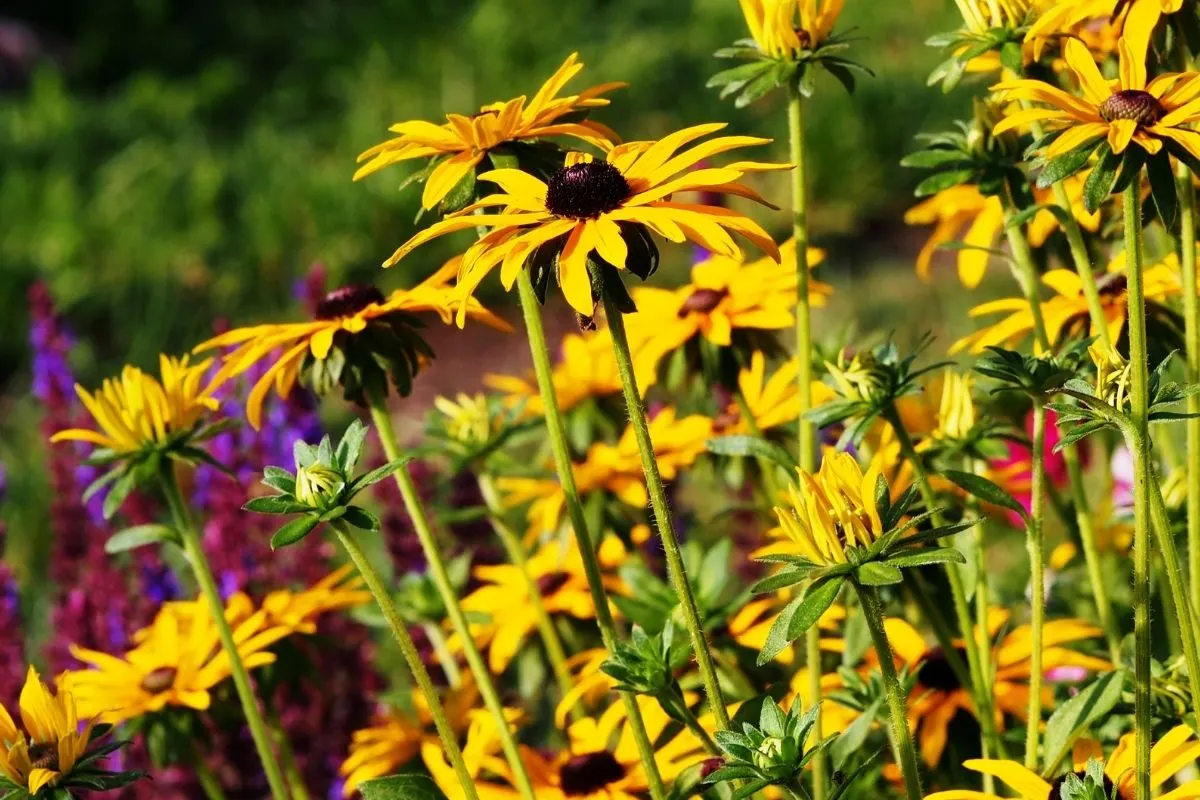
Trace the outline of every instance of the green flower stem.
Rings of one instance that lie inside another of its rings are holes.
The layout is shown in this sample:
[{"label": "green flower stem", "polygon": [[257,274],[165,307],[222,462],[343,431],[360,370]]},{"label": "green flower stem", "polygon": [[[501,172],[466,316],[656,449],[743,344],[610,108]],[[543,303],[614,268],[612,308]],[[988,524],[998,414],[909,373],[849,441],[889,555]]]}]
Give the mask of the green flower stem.
[{"label": "green flower stem", "polygon": [[[479,474],[477,480],[493,529],[500,540],[511,563],[519,569],[526,582],[528,600],[535,613],[536,625],[560,690],[564,696],[572,689],[573,683],[567,664],[567,659],[561,639],[546,608],[536,581],[530,574],[526,552],[519,536],[503,520],[498,494],[490,475]],[[578,706],[571,710],[575,716],[579,710]]]},{"label": "green flower stem", "polygon": [[[1190,170],[1181,161],[1180,165],[1180,260],[1183,290],[1186,357],[1188,382],[1200,382],[1200,288],[1197,283],[1195,203],[1195,194]],[[1187,473],[1187,536],[1191,587],[1190,601],[1193,614],[1200,615],[1200,469],[1190,468]],[[1194,465],[1200,462],[1200,395],[1193,395],[1187,398],[1187,412],[1193,416],[1186,421],[1187,463]]]},{"label": "green flower stem", "polygon": [[[1000,752],[1000,736],[996,728],[992,693],[980,670],[980,646],[961,571],[957,565],[946,564],[946,573],[966,655],[969,681],[965,686],[970,686],[979,724],[997,752]],[[917,485],[927,509],[933,512],[931,519],[934,526],[941,527],[945,522],[936,504],[936,498],[925,467],[895,407],[893,403],[885,410],[883,415],[895,432],[902,454],[913,467]],[[943,541],[941,546],[951,546],[951,542]]]},{"label": "green flower stem", "polygon": [[1193,709],[1200,709],[1200,645],[1197,640],[1196,619],[1193,615],[1185,612],[1188,602],[1187,587],[1182,564],[1174,541],[1173,530],[1159,481],[1152,474],[1150,490],[1151,513],[1156,537],[1156,544],[1161,556],[1169,590],[1163,597],[1170,597],[1175,611],[1173,617],[1178,623],[1178,636],[1186,663]]},{"label": "green flower stem", "polygon": [[[531,781],[492,677],[470,630],[470,626],[449,576],[441,550],[431,528],[416,486],[406,464],[392,474],[401,494],[406,510],[419,540],[435,585],[454,630],[458,634],[465,657],[485,706],[496,720],[498,737],[507,762],[513,772],[513,783],[525,800],[536,800]],[[373,394],[369,399],[370,412],[388,461],[399,461],[402,456],[384,399]]]},{"label": "green flower stem", "polygon": [[1110,660],[1114,663],[1120,663],[1121,634],[1103,575],[1101,555],[1097,544],[1094,522],[1090,513],[1077,447],[1073,444],[1062,451],[1068,474],[1069,487],[1075,512],[1075,519],[1083,551],[1088,578],[1100,625],[1104,632],[1108,647]]},{"label": "green flower stem", "polygon": [[228,800],[219,780],[205,761],[202,754],[197,749],[192,766],[198,782],[207,800]]},{"label": "green flower stem", "polygon": [[237,647],[232,630],[225,615],[225,605],[203,549],[199,532],[194,524],[175,475],[173,464],[168,461],[160,470],[160,480],[163,492],[177,531],[181,537],[183,550],[203,595],[207,602],[223,649],[229,660],[231,674],[247,724],[259,756],[272,796],[276,800],[289,800],[287,785],[272,747],[270,735],[259,707],[252,682]]},{"label": "green flower stem", "polygon": [[458,688],[462,682],[462,676],[457,660],[450,649],[446,635],[441,626],[436,623],[431,622],[421,625],[446,676],[447,681],[452,688]]},{"label": "green flower stem", "polygon": [[920,800],[922,793],[918,762],[906,716],[906,698],[896,673],[894,658],[884,625],[884,612],[876,589],[855,583],[853,583],[860,600],[861,607],[871,635],[880,665],[889,712],[889,731],[895,756],[902,772],[907,800]]},{"label": "green flower stem", "polygon": [[1038,278],[1030,245],[1020,225],[1013,225],[1011,220],[1016,211],[1009,199],[1006,204],[1005,221],[1005,231],[1012,254],[1015,267],[1013,271],[1014,276],[1022,292],[1030,305],[1036,339],[1043,347],[1047,347],[1049,342],[1043,316],[1041,312]]},{"label": "green flower stem", "polygon": [[[803,99],[797,89],[790,93],[788,108],[789,138],[789,155],[792,165],[792,229],[795,246],[795,262],[797,289],[796,315],[796,356],[798,363],[797,382],[800,402],[799,431],[799,463],[802,469],[810,472],[814,469],[816,452],[813,425],[805,420],[805,415],[811,407],[811,365],[812,361],[811,312],[809,301],[809,270],[807,262],[808,239],[806,174],[804,159]],[[820,800],[820,794],[816,794],[816,800]]]},{"label": "green flower stem", "polygon": [[329,523],[346,552],[357,568],[378,605],[420,691],[424,698],[448,759],[456,774],[466,800],[478,800],[474,780],[465,762],[458,744],[457,734],[446,715],[445,708],[403,620],[398,611],[388,588],[354,537],[354,533],[343,520],[334,520]]},{"label": "green flower stem", "polygon": [[[527,269],[518,271],[517,285],[537,382],[543,403],[547,430],[559,479],[565,496],[569,520],[576,538],[595,607],[597,624],[605,647],[610,653],[614,652],[618,638],[595,550],[589,534],[584,510],[575,481],[565,427],[552,379],[552,365],[536,296]],[[623,691],[622,700],[626,707],[628,723],[637,746],[652,798],[662,800],[667,794],[654,757],[654,751],[634,695]]]},{"label": "green flower stem", "polygon": [[[973,511],[980,519],[973,532],[975,539],[975,554],[976,585],[974,594],[976,619],[975,623],[978,630],[988,630],[989,605],[990,600],[989,575],[987,568],[984,519],[979,514],[978,503],[972,503]],[[980,650],[980,659],[979,672],[983,680],[983,686],[991,685],[993,680],[993,669],[991,648],[983,646]],[[997,757],[991,751],[991,742],[981,726],[980,732],[981,746],[981,757],[987,759]],[[994,776],[985,773],[981,779],[984,792],[993,795],[995,790]],[[977,474],[981,473],[981,465],[969,458],[965,466],[967,471]]]},{"label": "green flower stem", "polygon": [[684,622],[688,630],[709,705],[712,709],[718,730],[728,730],[729,719],[718,677],[698,608],[686,571],[679,543],[674,529],[665,488],[658,467],[644,406],[638,388],[622,313],[606,291],[603,301],[630,421],[638,445],[654,518],[660,535],[672,584],[679,602]]},{"label": "green flower stem", "polygon": [[278,713],[274,711],[268,711],[266,718],[279,754],[279,759],[289,785],[293,800],[310,800],[310,795],[307,789],[305,779],[297,761],[294,750],[291,746]]},{"label": "green flower stem", "polygon": [[[1031,509],[1027,527],[1027,545],[1030,563],[1031,609],[1031,651],[1029,711],[1025,748],[1025,768],[1036,770],[1038,764],[1040,727],[1042,716],[1042,700],[1045,611],[1045,548],[1043,524],[1046,480],[1045,455],[1046,411],[1040,399],[1035,399],[1033,405]],[[989,684],[985,675],[985,686]]]},{"label": "green flower stem", "polygon": [[1133,592],[1135,649],[1134,660],[1135,684],[1134,698],[1135,762],[1136,800],[1151,800],[1150,757],[1152,730],[1150,596],[1150,482],[1152,478],[1151,445],[1148,429],[1148,387],[1149,375],[1146,332],[1146,313],[1142,271],[1143,263],[1139,193],[1140,181],[1132,181],[1123,194],[1124,235],[1128,281],[1128,321],[1131,376],[1130,382],[1131,416],[1128,437],[1133,459],[1134,481],[1134,588]]},{"label": "green flower stem", "polygon": [[704,728],[695,714],[682,698],[678,698],[673,704],[684,724],[701,743],[708,753],[714,756],[722,756],[721,751],[708,732]]}]

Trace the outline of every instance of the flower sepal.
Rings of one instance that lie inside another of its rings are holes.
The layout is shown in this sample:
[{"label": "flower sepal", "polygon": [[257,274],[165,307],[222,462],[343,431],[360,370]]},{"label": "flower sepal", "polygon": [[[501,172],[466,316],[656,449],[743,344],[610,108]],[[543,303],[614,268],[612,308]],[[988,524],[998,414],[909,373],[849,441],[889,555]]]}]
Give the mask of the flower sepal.
[{"label": "flower sepal", "polygon": [[[735,717],[731,729],[714,733],[715,742],[724,754],[724,764],[705,777],[704,782],[711,785],[731,781],[750,781],[739,790],[739,796],[746,796],[769,785],[796,786],[802,772],[816,756],[833,744],[837,736],[832,736],[810,745],[809,740],[814,732],[819,706],[815,706],[801,715],[801,701],[795,699],[787,712],[783,711],[771,697],[763,697],[758,705],[753,701],[747,702]],[[757,719],[748,719],[757,705],[758,711]]]},{"label": "flower sepal", "polygon": [[927,78],[926,85],[931,86],[939,83],[944,93],[948,93],[957,87],[966,72],[971,61],[991,53],[995,53],[1001,66],[1015,74],[1021,74],[1024,66],[1022,43],[1024,30],[1004,27],[993,27],[980,31],[962,29],[936,34],[926,40],[926,45],[942,49],[950,54],[946,60],[937,65]]},{"label": "flower sepal", "polygon": [[749,63],[720,71],[711,77],[706,84],[707,88],[720,88],[720,98],[735,96],[735,107],[742,108],[778,89],[784,88],[807,98],[814,94],[817,73],[823,69],[839,81],[848,93],[854,93],[856,86],[856,73],[874,77],[874,72],[866,66],[838,54],[850,48],[850,40],[847,36],[831,36],[812,48],[804,47],[774,56],[762,51],[753,39],[736,41],[733,46],[719,49],[713,55],[718,58],[741,59]]},{"label": "flower sepal", "polygon": [[602,672],[617,681],[616,690],[654,697],[669,717],[679,722],[686,722],[688,713],[685,699],[676,674],[691,661],[690,643],[686,637],[677,637],[675,623],[669,619],[659,633],[648,633],[638,624],[633,625],[629,642],[619,642],[610,656],[600,667]]}]

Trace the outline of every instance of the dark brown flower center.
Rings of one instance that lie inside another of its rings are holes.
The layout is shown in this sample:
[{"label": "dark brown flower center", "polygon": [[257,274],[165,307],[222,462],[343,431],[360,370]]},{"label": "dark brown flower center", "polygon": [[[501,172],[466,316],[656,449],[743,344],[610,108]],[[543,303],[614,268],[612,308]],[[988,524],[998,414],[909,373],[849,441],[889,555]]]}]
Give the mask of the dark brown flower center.
[{"label": "dark brown flower center", "polygon": [[1110,273],[1098,279],[1097,283],[1100,294],[1106,297],[1117,297],[1126,293],[1128,289],[1128,277],[1126,273],[1120,272]]},{"label": "dark brown flower center", "polygon": [[552,595],[565,585],[571,577],[569,573],[558,571],[560,572],[553,572],[542,575],[537,579],[537,585],[539,592],[542,596]]},{"label": "dark brown flower center", "polygon": [[[1072,773],[1066,773],[1053,781],[1046,800],[1065,800],[1063,793],[1063,788],[1066,782],[1067,776]],[[1104,796],[1107,798],[1124,798],[1120,792],[1114,794],[1115,784],[1106,774],[1104,777]],[[1086,771],[1078,771],[1073,773],[1077,777],[1082,780],[1086,778]]]},{"label": "dark brown flower center", "polygon": [[59,756],[57,743],[48,742],[46,743],[36,743],[30,746],[29,751],[30,764],[32,769],[45,769],[55,771],[59,770]]},{"label": "dark brown flower center", "polygon": [[318,319],[326,320],[352,316],[372,304],[378,304],[384,302],[384,297],[381,291],[373,285],[352,284],[338,289],[327,294],[317,303],[316,314]]},{"label": "dark brown flower center", "polygon": [[547,182],[546,209],[556,216],[577,220],[598,218],[601,214],[616,209],[629,195],[630,187],[622,173],[613,165],[603,161],[591,161],[564,167],[552,175]]},{"label": "dark brown flower center", "polygon": [[[923,686],[933,690],[950,692],[961,688],[961,684],[944,650],[938,648],[931,651],[921,663],[917,672],[917,681]],[[965,657],[965,651],[961,648],[955,648],[961,659]]]},{"label": "dark brown flower center", "polygon": [[559,772],[561,791],[568,796],[586,795],[603,788],[625,777],[625,769],[609,751],[600,751],[571,757],[561,766]]},{"label": "dark brown flower center", "polygon": [[1119,120],[1133,120],[1140,126],[1153,125],[1165,115],[1165,110],[1156,97],[1143,90],[1121,90],[1111,95],[1099,108],[1100,115],[1107,123]]},{"label": "dark brown flower center", "polygon": [[692,292],[680,307],[677,315],[681,318],[685,317],[690,313],[708,313],[714,310],[729,293],[724,289],[713,289],[701,288]]},{"label": "dark brown flower center", "polygon": [[174,684],[177,673],[177,669],[170,667],[161,667],[150,672],[142,678],[141,688],[145,691],[151,694],[156,694],[161,693],[171,688]]}]

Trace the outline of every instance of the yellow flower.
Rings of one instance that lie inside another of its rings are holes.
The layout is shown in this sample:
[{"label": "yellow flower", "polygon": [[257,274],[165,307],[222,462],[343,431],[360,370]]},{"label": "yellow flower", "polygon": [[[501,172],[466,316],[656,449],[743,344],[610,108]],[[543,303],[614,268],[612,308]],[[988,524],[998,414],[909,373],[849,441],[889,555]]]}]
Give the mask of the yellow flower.
[{"label": "yellow flower", "polygon": [[[394,709],[378,714],[370,726],[356,731],[352,735],[349,753],[338,771],[344,777],[343,796],[350,797],[363,782],[393,773],[416,757],[426,742],[440,743],[425,697],[419,690],[413,690],[408,698],[408,710]],[[474,722],[472,711],[478,700],[478,691],[473,683],[468,682],[449,692],[442,698],[448,721],[456,731],[462,731]],[[471,761],[477,757],[477,752],[468,745],[464,750],[464,756]]]},{"label": "yellow flower", "polygon": [[[623,390],[614,355],[610,330],[604,328],[597,331],[567,334],[562,340],[560,357],[553,370],[552,377],[559,409],[565,412],[592,398],[600,398],[618,394]],[[540,416],[545,412],[541,394],[531,373],[526,377],[510,375],[485,374],[483,379],[486,386],[505,393],[505,405],[510,408],[523,408],[528,414]],[[664,351],[653,342],[646,342],[644,346],[630,348],[639,391],[644,394],[657,380],[657,368]]]},{"label": "yellow flower", "polygon": [[450,437],[458,442],[466,444],[481,444],[487,442],[492,436],[491,417],[486,396],[479,392],[472,396],[460,392],[455,401],[440,395],[434,399],[435,408],[445,417],[444,424]]},{"label": "yellow flower", "polygon": [[[280,397],[287,397],[293,388],[307,357],[322,363],[329,355],[339,337],[353,337],[368,329],[369,325],[424,312],[434,312],[447,324],[452,317],[454,291],[447,283],[458,268],[458,259],[452,259],[431,277],[414,288],[398,290],[385,298],[376,287],[368,285],[351,285],[330,293],[318,304],[315,321],[293,323],[270,323],[234,329],[201,343],[193,351],[237,346],[222,355],[222,366],[215,380],[220,381],[240,375],[264,359],[275,359],[273,363],[254,384],[247,398],[247,418],[256,429],[261,426],[263,401],[273,386]],[[461,311],[499,330],[508,331],[510,327],[472,298],[461,306]]]},{"label": "yellow flower", "polygon": [[438,163],[426,180],[422,198],[423,208],[432,209],[495,148],[514,142],[552,136],[570,136],[607,151],[620,140],[607,126],[588,120],[564,120],[569,116],[607,105],[609,100],[600,96],[627,84],[607,83],[587,89],[576,95],[557,97],[558,93],[584,66],[573,52],[527,105],[525,96],[484,106],[476,115],[447,114],[446,123],[439,125],[425,121],[405,121],[393,125],[388,129],[398,136],[364,151],[357,160],[362,164],[354,175],[354,181],[401,161],[431,157],[448,157]]},{"label": "yellow flower", "polygon": [[[580,314],[592,317],[595,305],[587,265],[592,254],[618,269],[630,268],[644,278],[654,268],[658,256],[648,230],[674,242],[692,241],[714,252],[736,257],[742,252],[728,232],[743,236],[777,260],[780,254],[772,238],[750,217],[723,207],[672,201],[672,194],[693,191],[737,195],[770,205],[752,189],[739,182],[748,173],[791,168],[788,164],[737,162],[726,167],[692,169],[698,162],[729,150],[767,143],[771,140],[745,136],[717,137],[678,154],[679,148],[726,127],[722,122],[686,128],[655,142],[633,142],[615,147],[602,162],[580,153],[569,154],[566,165],[544,181],[518,169],[500,169],[480,174],[480,179],[498,184],[504,193],[490,195],[412,237],[383,264],[391,267],[420,245],[442,235],[478,227],[493,228],[466,251],[459,274],[458,294],[465,302],[488,273],[501,264],[501,283],[509,289],[530,257],[549,266],[557,252],[557,277],[567,302]],[[473,212],[491,206],[502,206],[500,213],[481,215]],[[465,322],[465,305],[457,315],[460,326]]]},{"label": "yellow flower", "polygon": [[1034,44],[1035,58],[1039,58],[1045,43],[1052,37],[1059,34],[1077,34],[1079,28],[1089,21],[1112,17],[1123,6],[1128,10],[1123,16],[1118,29],[1129,43],[1132,53],[1144,63],[1150,38],[1154,28],[1163,14],[1176,13],[1182,6],[1184,0],[1133,0],[1129,3],[1118,0],[1056,0],[1050,3],[1044,3],[1036,21],[1031,25],[1026,34],[1026,41]]},{"label": "yellow flower", "polygon": [[[751,600],[731,616],[726,624],[728,634],[735,642],[757,653],[763,650],[767,642],[767,636],[787,598],[781,592],[774,596]],[[845,607],[832,604],[818,620],[818,627],[824,632],[836,632],[846,617]],[[844,641],[838,638],[821,638],[820,645],[822,650],[840,653],[845,649]],[[784,648],[774,659],[778,664],[791,665],[794,657],[793,648]]]},{"label": "yellow flower", "polygon": [[741,8],[752,37],[762,52],[776,58],[793,58],[802,50],[814,49],[827,40],[844,6],[844,0],[740,0]]},{"label": "yellow flower", "polygon": [[1096,369],[1095,394],[1111,406],[1122,411],[1130,401],[1132,370],[1131,364],[1114,347],[1093,343],[1088,350]]},{"label": "yellow flower", "polygon": [[[1081,740],[1074,747],[1072,770],[1079,778],[1084,777],[1089,759],[1104,761],[1104,775],[1112,784],[1103,788],[1115,798],[1131,798],[1135,797],[1136,763],[1135,734],[1127,733],[1106,760],[1098,742]],[[1178,725],[1166,733],[1151,749],[1150,766],[1150,791],[1156,791],[1177,774],[1189,767],[1193,767],[1200,756],[1200,741],[1187,725]],[[963,766],[980,773],[993,776],[1004,782],[1020,800],[1057,800],[1063,778],[1046,779],[1015,761],[988,759],[972,759],[963,762]],[[1000,796],[972,791],[951,790],[928,795],[926,800],[998,800]],[[1160,795],[1160,800],[1183,800],[1200,796],[1200,780],[1186,779],[1181,785]]]},{"label": "yellow flower", "polygon": [[[230,662],[222,647],[205,600],[166,603],[150,626],[134,634],[135,648],[121,657],[72,646],[72,656],[94,668],[65,672],[59,682],[75,697],[82,714],[107,723],[118,723],[171,707],[182,707],[205,711],[211,703],[210,690],[231,675]],[[275,661],[275,655],[266,649],[289,634],[289,628],[271,624],[265,610],[255,611],[249,598],[239,593],[231,597],[224,613],[233,630],[239,653],[248,670]]]},{"label": "yellow flower", "polygon": [[[739,257],[714,254],[692,268],[690,283],[673,290],[638,288],[631,294],[639,310],[626,318],[631,348],[658,347],[658,352],[671,352],[700,334],[716,346],[731,346],[733,332],[741,330],[779,330],[792,328],[797,294],[794,241],[790,240],[779,247],[781,259],[763,258],[747,264]],[[823,307],[833,287],[810,279],[809,298],[811,306]],[[809,248],[806,255],[810,270],[824,259],[824,250]]]},{"label": "yellow flower", "polygon": [[290,631],[303,634],[315,634],[317,620],[325,613],[357,607],[370,602],[372,596],[363,586],[362,578],[356,575],[351,564],[339,568],[308,589],[298,592],[284,589],[273,591],[264,598],[261,606],[267,617],[267,625],[285,627]]},{"label": "yellow flower", "polygon": [[[946,746],[949,725],[959,711],[976,714],[969,691],[961,686],[945,654],[940,648],[928,646],[919,632],[903,619],[890,617],[884,624],[896,661],[915,672],[916,682],[908,703],[909,724],[916,732],[923,759],[932,767],[939,762]],[[991,684],[998,715],[1003,712],[1024,720],[1027,716],[1032,647],[1032,633],[1029,624],[1014,628],[994,646],[991,661],[995,671]],[[1044,627],[1043,668],[1048,671],[1060,667],[1075,667],[1099,671],[1111,669],[1109,661],[1061,646],[1101,636],[1101,630],[1080,620],[1049,620]],[[975,635],[984,647],[993,642],[1009,622],[1009,611],[993,607],[989,612],[987,632],[976,628]],[[1047,708],[1053,701],[1053,688],[1045,686]],[[958,646],[959,655],[965,658],[963,649]]]},{"label": "yellow flower", "polygon": [[[765,374],[765,356],[757,350],[751,357],[750,367],[740,370],[737,383],[758,429],[763,431],[793,422],[799,417],[800,401],[797,380],[798,365],[795,359],[784,362],[768,379]],[[739,403],[731,402],[726,411],[727,418],[734,421],[733,426],[722,429],[723,433],[744,433],[750,430],[747,420],[743,419]],[[834,392],[821,381],[812,381],[810,385],[811,405],[815,407],[834,399]]]},{"label": "yellow flower", "polygon": [[967,28],[974,33],[984,33],[993,28],[1016,28],[1024,22],[1035,5],[1034,0],[954,0]]},{"label": "yellow flower", "polygon": [[965,439],[975,425],[976,417],[972,393],[975,381],[971,375],[947,369],[944,373],[937,425],[931,436],[935,439]]},{"label": "yellow flower", "polygon": [[69,690],[61,690],[56,694],[42,682],[36,670],[30,665],[19,699],[19,710],[22,726],[18,727],[7,710],[0,705],[0,774],[34,796],[44,787],[52,787],[69,774],[87,750],[95,720],[91,719],[80,729],[80,717],[75,700]]},{"label": "yellow flower", "polygon": [[[1054,291],[1054,296],[1039,304],[1048,337],[1052,343],[1057,343],[1068,337],[1087,335],[1096,336],[1100,333],[1091,320],[1081,280],[1073,270],[1055,269],[1042,274],[1042,282]],[[977,354],[994,345],[1013,346],[1035,331],[1034,319],[1027,298],[1013,297],[986,302],[971,309],[969,315],[973,318],[997,313],[1010,312],[1003,319],[954,343],[950,350],[951,355],[966,349]],[[1101,304],[1106,320],[1109,339],[1114,342],[1120,338],[1127,316],[1128,302],[1123,261],[1114,261],[1108,274],[1098,281]],[[1176,256],[1170,255],[1160,263],[1144,269],[1143,278],[1146,299],[1153,307],[1163,305],[1168,299],[1182,293]]]},{"label": "yellow flower", "polygon": [[204,377],[212,360],[191,365],[187,356],[176,358],[160,355],[161,381],[133,366],[125,366],[118,379],[106,379],[99,390],[92,394],[77,384],[75,391],[100,430],[69,428],[51,436],[50,442],[73,441],[88,442],[121,454],[133,453],[147,446],[164,444],[172,437],[191,431],[220,405],[213,395],[220,381],[216,379],[205,382]]},{"label": "yellow flower", "polygon": [[[1004,229],[1004,212],[998,196],[983,196],[975,185],[963,184],[940,191],[907,211],[904,220],[908,225],[934,225],[933,231],[917,257],[916,272],[924,281],[929,279],[933,256],[943,244],[956,240],[964,229],[963,244],[969,246],[956,254],[959,280],[966,288],[975,288],[984,277],[991,255],[986,249],[993,248]],[[1069,199],[1072,214],[1084,229],[1095,232],[1100,227],[1100,212],[1089,213],[1083,206],[1082,195],[1084,181],[1082,177],[1074,176],[1063,181]],[[1027,233],[1031,245],[1039,248],[1059,226],[1058,220],[1049,210],[1042,209],[1030,221]],[[1052,203],[1051,190],[1035,189],[1035,202]]]},{"label": "yellow flower", "polygon": [[787,508],[774,508],[783,538],[765,551],[776,553],[797,553],[817,565],[847,563],[846,548],[850,546],[868,547],[883,535],[882,523],[875,505],[875,489],[881,473],[877,465],[871,465],[865,475],[852,455],[827,449],[818,472],[814,475],[798,469],[800,486],[790,485],[788,489],[789,504]]},{"label": "yellow flower", "polygon": [[[528,637],[536,628],[538,618],[530,602],[526,575],[535,582],[545,610],[551,614],[560,614],[583,620],[595,618],[595,606],[574,536],[542,545],[527,561],[527,573],[518,567],[506,564],[474,567],[473,574],[480,586],[461,601],[465,611],[487,617],[488,621],[472,628],[477,637],[487,643],[489,667],[495,674],[503,673]],[[625,548],[616,536],[606,536],[600,546],[599,557],[602,565],[614,568],[625,562]],[[608,591],[622,591],[623,584],[616,577],[605,577]],[[451,646],[462,643],[452,636]]]},{"label": "yellow flower", "polygon": [[1144,52],[1139,55],[1126,37],[1119,41],[1119,80],[1109,82],[1101,74],[1086,45],[1074,37],[1067,41],[1064,51],[1067,62],[1081,89],[1082,97],[1073,96],[1046,82],[1027,79],[1004,81],[992,87],[1007,99],[1038,102],[1051,107],[1016,111],[994,126],[994,135],[1038,120],[1063,133],[1042,151],[1047,159],[1062,155],[1090,141],[1106,136],[1113,153],[1122,154],[1131,141],[1151,155],[1159,153],[1165,139],[1173,140],[1193,155],[1200,157],[1200,133],[1181,127],[1200,120],[1200,104],[1193,103],[1200,94],[1200,73],[1170,73],[1161,75],[1148,83]]}]

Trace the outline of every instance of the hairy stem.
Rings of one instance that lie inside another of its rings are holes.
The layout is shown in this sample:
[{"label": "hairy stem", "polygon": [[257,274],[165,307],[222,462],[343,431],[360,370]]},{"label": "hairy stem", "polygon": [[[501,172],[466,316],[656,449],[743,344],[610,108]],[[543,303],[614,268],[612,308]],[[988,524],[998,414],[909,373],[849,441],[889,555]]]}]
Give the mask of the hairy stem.
[{"label": "hairy stem", "polygon": [[1031,655],[1028,722],[1026,736],[1024,765],[1029,769],[1036,769],[1039,753],[1039,740],[1042,711],[1043,660],[1045,613],[1045,550],[1043,524],[1046,475],[1045,454],[1046,411],[1040,399],[1034,399],[1033,411],[1031,510],[1027,528],[1027,544],[1030,562],[1031,612]]}]

